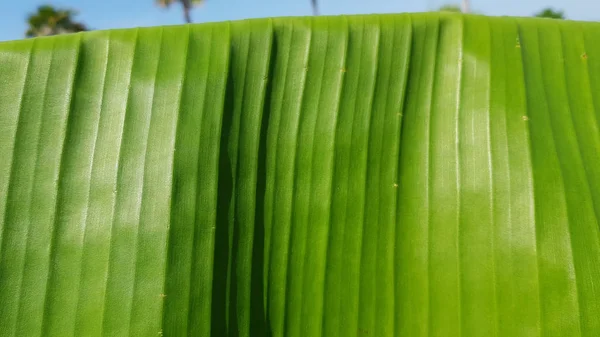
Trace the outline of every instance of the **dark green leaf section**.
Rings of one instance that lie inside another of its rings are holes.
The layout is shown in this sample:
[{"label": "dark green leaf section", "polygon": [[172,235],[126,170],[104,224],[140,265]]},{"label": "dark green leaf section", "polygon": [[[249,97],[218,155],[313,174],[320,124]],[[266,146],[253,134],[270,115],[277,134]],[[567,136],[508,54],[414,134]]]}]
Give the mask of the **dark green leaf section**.
[{"label": "dark green leaf section", "polygon": [[270,337],[355,336],[600,336],[600,79],[600,24],[491,17],[438,14],[270,19],[224,23],[98,32],[0,43],[0,336],[266,336]]}]

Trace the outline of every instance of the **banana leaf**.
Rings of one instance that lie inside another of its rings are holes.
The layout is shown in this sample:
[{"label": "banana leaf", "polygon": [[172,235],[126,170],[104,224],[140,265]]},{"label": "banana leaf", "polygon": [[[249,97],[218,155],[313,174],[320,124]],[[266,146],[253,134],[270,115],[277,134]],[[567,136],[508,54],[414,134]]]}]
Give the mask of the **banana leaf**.
[{"label": "banana leaf", "polygon": [[264,19],[194,25],[102,31],[0,43],[0,336],[240,336],[296,337],[475,336],[600,336],[600,43],[600,23],[429,13],[417,14]]}]

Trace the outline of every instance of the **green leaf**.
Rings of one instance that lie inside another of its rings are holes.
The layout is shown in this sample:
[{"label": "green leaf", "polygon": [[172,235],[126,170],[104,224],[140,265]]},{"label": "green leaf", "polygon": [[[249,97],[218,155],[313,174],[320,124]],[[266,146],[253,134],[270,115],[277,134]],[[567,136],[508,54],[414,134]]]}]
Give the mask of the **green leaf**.
[{"label": "green leaf", "polygon": [[566,21],[435,14],[267,19],[223,23],[94,32],[0,43],[0,326],[1,336],[307,336],[590,336],[600,336],[600,131],[600,24]]}]

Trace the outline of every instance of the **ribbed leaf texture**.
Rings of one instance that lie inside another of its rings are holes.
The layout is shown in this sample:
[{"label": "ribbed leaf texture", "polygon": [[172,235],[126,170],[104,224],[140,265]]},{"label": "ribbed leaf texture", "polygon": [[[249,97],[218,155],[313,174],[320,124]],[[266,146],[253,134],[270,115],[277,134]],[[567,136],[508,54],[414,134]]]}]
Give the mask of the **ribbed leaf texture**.
[{"label": "ribbed leaf texture", "polygon": [[600,49],[600,24],[534,19],[494,18],[446,14],[268,19],[172,27],[106,31],[0,43],[0,336],[252,336],[285,337],[488,336],[600,336]]}]

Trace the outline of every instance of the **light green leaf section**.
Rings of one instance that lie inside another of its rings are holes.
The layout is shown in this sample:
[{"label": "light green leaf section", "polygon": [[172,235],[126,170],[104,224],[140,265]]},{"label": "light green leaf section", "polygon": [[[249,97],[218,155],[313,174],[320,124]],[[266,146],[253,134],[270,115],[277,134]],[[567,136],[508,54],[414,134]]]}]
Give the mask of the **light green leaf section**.
[{"label": "light green leaf section", "polygon": [[439,14],[266,19],[224,23],[108,31],[0,43],[0,336],[176,336],[223,337],[549,336],[600,337],[600,24],[536,19],[497,18]]}]

